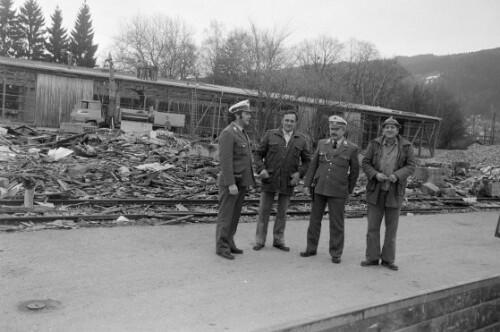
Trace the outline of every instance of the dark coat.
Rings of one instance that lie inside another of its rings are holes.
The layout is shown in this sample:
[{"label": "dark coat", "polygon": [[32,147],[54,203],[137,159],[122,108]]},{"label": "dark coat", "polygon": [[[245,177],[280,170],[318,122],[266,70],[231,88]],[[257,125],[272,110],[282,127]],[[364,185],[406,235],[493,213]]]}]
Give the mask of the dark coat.
[{"label": "dark coat", "polygon": [[290,183],[292,174],[299,171],[301,178],[305,175],[311,159],[307,142],[305,136],[298,132],[294,132],[287,146],[281,127],[280,128],[267,131],[254,154],[257,175],[265,168],[270,176],[268,179],[262,179],[262,191],[271,192],[279,192],[280,194],[293,195],[294,187]]},{"label": "dark coat", "polygon": [[353,192],[359,173],[358,146],[344,139],[338,148],[334,151],[330,139],[323,139],[318,142],[318,147],[313,157],[305,179],[304,186],[310,187],[314,180],[314,193],[326,196],[338,198],[346,198]]},{"label": "dark coat", "polygon": [[221,171],[218,180],[218,185],[229,186],[233,184],[236,184],[240,186],[251,186],[255,184],[252,165],[252,155],[248,137],[233,123],[231,123],[222,131],[219,137],[219,155]]},{"label": "dark coat", "polygon": [[[401,207],[404,197],[407,184],[407,178],[414,173],[416,161],[411,143],[409,141],[398,135],[398,152],[396,166],[394,174],[399,179],[395,184],[391,184],[386,201],[386,207],[398,208]],[[376,174],[381,172],[380,159],[382,152],[382,143],[383,135],[371,141],[368,147],[362,162],[362,166],[363,170],[367,176],[368,181],[367,185],[366,200],[369,203],[376,204],[381,184],[376,178]]]}]

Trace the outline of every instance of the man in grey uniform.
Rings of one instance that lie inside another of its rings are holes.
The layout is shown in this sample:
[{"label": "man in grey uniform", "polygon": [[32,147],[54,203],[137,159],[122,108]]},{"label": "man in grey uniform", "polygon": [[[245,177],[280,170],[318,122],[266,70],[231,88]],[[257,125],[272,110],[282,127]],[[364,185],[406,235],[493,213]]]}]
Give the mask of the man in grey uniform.
[{"label": "man in grey uniform", "polygon": [[219,151],[221,171],[218,178],[219,204],[219,210],[217,219],[216,234],[216,254],[222,257],[231,260],[235,259],[233,254],[242,254],[243,250],[237,248],[234,239],[238,224],[245,195],[248,186],[254,185],[254,178],[252,164],[252,156],[249,139],[244,129],[245,126],[249,125],[252,111],[248,99],[234,105],[229,108],[229,114],[233,120],[221,133],[219,139]]},{"label": "man in grey uniform", "polygon": [[329,121],[330,138],[318,141],[318,147],[313,157],[304,182],[304,192],[307,196],[313,190],[313,199],[307,237],[307,246],[305,251],[299,254],[303,257],[316,256],[321,228],[321,223],[326,206],[328,204],[329,223],[330,229],[329,252],[332,258],[332,263],[340,264],[344,245],[344,213],[346,200],[353,191],[359,174],[358,147],[344,138],[347,122],[339,116],[330,116]]}]

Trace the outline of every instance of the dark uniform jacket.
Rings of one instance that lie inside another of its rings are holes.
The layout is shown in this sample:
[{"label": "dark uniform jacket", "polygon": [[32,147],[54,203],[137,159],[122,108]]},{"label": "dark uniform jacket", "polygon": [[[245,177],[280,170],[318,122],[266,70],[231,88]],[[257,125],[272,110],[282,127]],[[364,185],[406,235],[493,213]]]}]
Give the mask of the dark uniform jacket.
[{"label": "dark uniform jacket", "polygon": [[291,179],[290,175],[299,171],[301,178],[305,175],[311,159],[307,142],[305,136],[298,132],[293,132],[287,146],[284,136],[282,128],[267,131],[262,140],[258,148],[254,153],[257,175],[265,168],[270,176],[268,179],[262,179],[262,185],[261,190],[268,192],[279,192],[280,194],[293,195],[294,187],[290,183]]},{"label": "dark uniform jacket", "polygon": [[310,187],[314,182],[314,193],[326,196],[338,198],[346,198],[353,192],[359,173],[358,146],[344,139],[336,150],[333,149],[331,139],[323,139],[318,142],[318,147],[313,157],[305,179],[304,186]]},{"label": "dark uniform jacket", "polygon": [[240,186],[250,186],[255,184],[252,165],[252,155],[248,137],[233,123],[231,123],[222,131],[219,137],[219,155],[221,171],[218,181],[218,186],[229,186],[233,184],[236,184]]},{"label": "dark uniform jacket", "polygon": [[[397,137],[398,143],[398,152],[396,165],[394,174],[399,179],[395,184],[391,184],[386,201],[386,206],[394,208],[401,207],[404,197],[407,184],[407,179],[415,170],[415,166],[416,162],[412,146],[409,141],[398,135]],[[382,145],[383,135],[371,141],[368,147],[362,162],[362,167],[368,179],[366,197],[368,203],[376,204],[381,184],[376,178],[376,174],[381,172],[380,159],[382,152]]]}]

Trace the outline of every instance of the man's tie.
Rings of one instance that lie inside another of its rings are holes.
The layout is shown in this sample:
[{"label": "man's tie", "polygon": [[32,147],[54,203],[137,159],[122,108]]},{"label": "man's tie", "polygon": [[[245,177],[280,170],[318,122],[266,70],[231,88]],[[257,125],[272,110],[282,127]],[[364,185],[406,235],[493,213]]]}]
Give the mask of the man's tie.
[{"label": "man's tie", "polygon": [[337,141],[334,141],[333,145],[333,149],[336,149],[337,147]]}]

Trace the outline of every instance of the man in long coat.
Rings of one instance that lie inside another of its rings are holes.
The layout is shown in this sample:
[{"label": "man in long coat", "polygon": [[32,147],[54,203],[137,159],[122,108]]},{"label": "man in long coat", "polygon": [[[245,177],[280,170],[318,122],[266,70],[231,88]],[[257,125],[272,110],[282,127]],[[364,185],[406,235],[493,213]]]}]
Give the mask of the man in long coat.
[{"label": "man in long coat", "polygon": [[219,210],[217,219],[216,234],[216,254],[222,257],[231,260],[235,259],[233,254],[242,254],[243,250],[237,248],[234,240],[234,236],[236,232],[247,187],[254,185],[254,178],[252,164],[252,156],[249,139],[244,130],[245,126],[249,125],[252,111],[248,99],[234,105],[229,108],[229,115],[234,119],[221,133],[219,139],[219,154],[221,171],[218,178],[219,204]]}]

